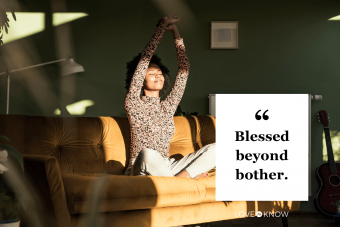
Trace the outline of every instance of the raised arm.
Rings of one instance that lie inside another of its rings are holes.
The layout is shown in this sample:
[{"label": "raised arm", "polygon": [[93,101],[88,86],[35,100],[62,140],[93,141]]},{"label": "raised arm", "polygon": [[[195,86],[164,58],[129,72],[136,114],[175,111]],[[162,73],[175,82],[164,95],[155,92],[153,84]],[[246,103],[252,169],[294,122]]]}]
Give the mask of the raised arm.
[{"label": "raised arm", "polygon": [[[173,88],[167,97],[163,102],[163,105],[167,112],[170,112],[172,116],[174,114],[179,103],[180,102],[184,92],[188,78],[190,65],[187,57],[185,48],[183,40],[183,38],[177,38],[181,36],[177,35],[176,34],[176,29],[174,32],[174,38],[175,47],[177,55],[178,66],[178,70]],[[179,35],[178,31],[177,29],[177,32]]]},{"label": "raised arm", "polygon": [[162,38],[165,30],[161,25],[162,24],[158,24],[157,28],[153,35],[146,46],[143,52],[142,53],[141,58],[137,66],[131,81],[129,90],[126,96],[125,101],[125,107],[129,109],[132,108],[136,107],[136,104],[141,101],[140,99],[140,95],[142,87],[148,67],[153,54],[156,50],[157,46]]}]

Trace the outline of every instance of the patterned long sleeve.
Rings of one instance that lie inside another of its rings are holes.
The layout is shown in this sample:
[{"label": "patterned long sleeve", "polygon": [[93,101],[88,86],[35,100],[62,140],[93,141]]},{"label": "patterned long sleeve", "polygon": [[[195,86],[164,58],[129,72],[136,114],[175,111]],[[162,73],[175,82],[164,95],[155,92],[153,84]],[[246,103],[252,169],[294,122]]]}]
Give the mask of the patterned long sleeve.
[{"label": "patterned long sleeve", "polygon": [[168,112],[171,112],[173,116],[179,104],[184,93],[188,77],[190,66],[186,53],[183,38],[177,38],[179,39],[175,39],[175,47],[177,55],[178,66],[178,70],[173,88],[172,89],[172,90],[167,97],[163,102],[164,106]]},{"label": "patterned long sleeve", "polygon": [[175,128],[173,116],[178,104],[180,101],[186,85],[189,71],[189,63],[185,51],[183,40],[183,38],[174,39],[176,49],[179,69],[172,90],[165,100],[160,103],[160,97],[156,97],[142,96],[141,100],[140,94],[145,77],[151,58],[165,31],[163,27],[159,26],[145,48],[138,65],[133,76],[130,87],[125,99],[124,107],[130,124],[131,136],[130,157],[128,166],[124,174],[129,175],[136,159],[143,148],[149,148],[158,151],[162,157],[167,158],[169,157],[169,149],[171,139],[175,132]]}]

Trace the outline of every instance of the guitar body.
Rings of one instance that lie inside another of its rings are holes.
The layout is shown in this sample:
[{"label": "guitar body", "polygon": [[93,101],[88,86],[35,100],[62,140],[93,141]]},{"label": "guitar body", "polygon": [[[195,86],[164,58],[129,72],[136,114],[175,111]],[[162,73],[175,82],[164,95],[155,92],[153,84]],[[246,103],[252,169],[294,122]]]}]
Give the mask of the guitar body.
[{"label": "guitar body", "polygon": [[[330,217],[337,213],[336,207],[331,203],[334,202],[334,203],[338,200],[340,200],[340,176],[337,174],[330,174],[330,168],[329,163],[322,164],[316,169],[315,174],[317,180],[319,184],[319,188],[315,196],[314,200],[314,204],[317,211],[325,216]],[[340,163],[334,163],[338,174],[340,172]]]},{"label": "guitar body", "polygon": [[317,211],[323,215],[329,217],[331,217],[337,213],[337,208],[335,202],[339,203],[340,199],[340,163],[334,163],[334,157],[332,147],[329,127],[328,125],[329,119],[328,115],[325,110],[321,110],[318,114],[321,121],[324,127],[324,132],[326,143],[327,148],[328,162],[322,164],[316,169],[315,174],[317,180],[319,184],[319,189],[315,196],[314,201],[314,205]]}]

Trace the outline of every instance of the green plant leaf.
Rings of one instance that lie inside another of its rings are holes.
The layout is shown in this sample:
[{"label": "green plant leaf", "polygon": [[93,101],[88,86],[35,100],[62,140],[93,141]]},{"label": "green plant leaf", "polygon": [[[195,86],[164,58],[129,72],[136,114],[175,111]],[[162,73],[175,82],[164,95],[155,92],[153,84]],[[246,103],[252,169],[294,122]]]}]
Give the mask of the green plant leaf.
[{"label": "green plant leaf", "polygon": [[22,154],[13,147],[9,145],[5,144],[0,144],[0,149],[6,150],[8,153],[8,155],[12,157],[20,166],[22,171],[24,171],[24,167]]},{"label": "green plant leaf", "polygon": [[5,220],[15,219],[19,218],[20,206],[20,204],[15,197],[16,196],[10,195],[7,196],[10,198],[1,203],[2,204],[4,204],[4,208],[0,209],[0,216]]},{"label": "green plant leaf", "polygon": [[16,22],[16,17],[14,11],[11,12],[14,19]]},{"label": "green plant leaf", "polygon": [[0,194],[0,210],[4,208],[6,203],[6,201],[10,199],[10,197],[4,194],[6,193],[2,192]]},{"label": "green plant leaf", "polygon": [[[0,139],[5,140],[9,142],[11,141],[5,136],[0,136]],[[2,34],[1,37],[2,39]]]}]

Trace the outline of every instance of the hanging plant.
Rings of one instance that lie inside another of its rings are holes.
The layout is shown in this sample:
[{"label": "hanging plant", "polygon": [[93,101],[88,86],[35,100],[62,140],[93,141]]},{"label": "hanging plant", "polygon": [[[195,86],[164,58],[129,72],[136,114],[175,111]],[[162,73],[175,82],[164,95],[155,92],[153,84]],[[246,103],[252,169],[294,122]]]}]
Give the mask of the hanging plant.
[{"label": "hanging plant", "polygon": [[[8,181],[9,177],[13,177],[13,169],[9,168],[8,159],[9,157],[14,161],[11,167],[17,168],[23,175],[24,171],[24,167],[23,160],[21,153],[13,147],[11,145],[0,143],[0,222],[0,226],[5,223],[14,222],[20,222],[20,204],[19,200],[21,196],[19,189],[13,185]],[[0,136],[0,142],[3,140],[10,142],[10,140],[5,136]]]},{"label": "hanging plant", "polygon": [[11,0],[0,0],[0,35],[1,33],[0,40],[0,45],[3,45],[3,39],[2,41],[3,35],[3,31],[5,31],[7,35],[8,34],[9,22],[10,21],[7,14],[5,13],[8,11],[12,13],[12,16],[16,22],[16,17],[14,12],[14,8],[10,5]]}]

